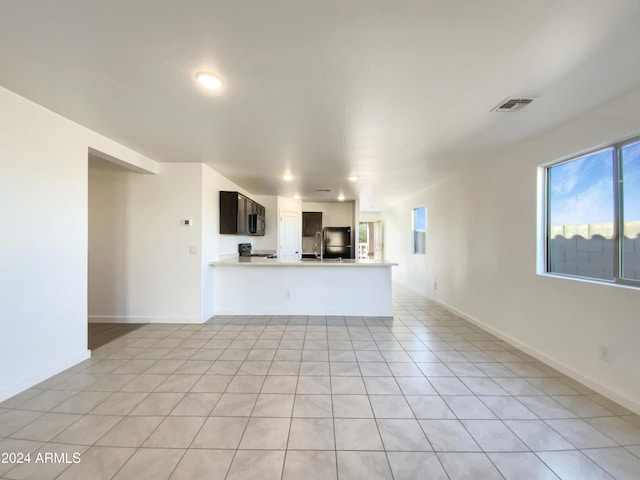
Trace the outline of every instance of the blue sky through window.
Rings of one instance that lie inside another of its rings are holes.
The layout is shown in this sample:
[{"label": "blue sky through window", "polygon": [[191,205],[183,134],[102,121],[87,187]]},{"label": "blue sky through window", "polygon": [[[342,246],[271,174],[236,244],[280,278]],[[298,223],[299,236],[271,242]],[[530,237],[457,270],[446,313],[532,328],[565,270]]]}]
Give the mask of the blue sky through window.
[{"label": "blue sky through window", "polygon": [[622,150],[623,168],[623,202],[624,218],[625,222],[636,221],[640,221],[640,142],[625,146]]},{"label": "blue sky through window", "polygon": [[414,210],[414,230],[426,231],[426,207],[419,207]]},{"label": "blue sky through window", "polygon": [[[554,166],[550,170],[549,192],[550,208],[550,226],[594,223],[613,222],[614,214],[613,181],[614,149],[606,149],[569,162]],[[625,222],[640,221],[640,141],[626,146],[622,149],[623,187],[623,208]]]},{"label": "blue sky through window", "polygon": [[613,222],[614,215],[613,180],[613,149],[607,149],[569,162],[554,166],[550,169],[549,190],[550,211],[550,226]]}]

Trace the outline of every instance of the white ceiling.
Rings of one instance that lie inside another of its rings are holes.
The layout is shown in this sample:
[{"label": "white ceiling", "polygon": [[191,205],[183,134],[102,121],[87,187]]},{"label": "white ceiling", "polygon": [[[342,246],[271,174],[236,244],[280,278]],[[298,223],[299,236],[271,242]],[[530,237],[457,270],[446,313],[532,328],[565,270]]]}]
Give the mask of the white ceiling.
[{"label": "white ceiling", "polygon": [[[360,197],[362,210],[374,210],[383,204],[440,181],[471,162],[483,161],[515,141],[579,115],[640,85],[640,2],[632,0],[255,0],[172,0],[27,0],[0,2],[0,84],[44,106],[161,162],[204,162],[254,194],[302,194],[304,200],[332,200],[342,191],[348,199]],[[192,78],[200,70],[215,70],[225,79],[225,88],[217,94],[202,90]],[[536,101],[520,113],[493,113],[489,111],[507,96],[534,96]],[[280,179],[285,170],[296,176],[289,184]],[[354,185],[346,179],[353,172],[361,179]],[[314,192],[322,186],[333,189],[328,195]]]}]

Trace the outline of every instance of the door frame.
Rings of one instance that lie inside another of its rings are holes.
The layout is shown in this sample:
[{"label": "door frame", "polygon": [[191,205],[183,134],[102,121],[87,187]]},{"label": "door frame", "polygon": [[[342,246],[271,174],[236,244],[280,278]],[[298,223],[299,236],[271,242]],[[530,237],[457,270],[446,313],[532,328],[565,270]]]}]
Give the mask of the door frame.
[{"label": "door frame", "polygon": [[[377,220],[373,222],[374,226],[374,232],[373,236],[374,240],[374,260],[382,261],[384,257],[384,245],[383,224],[382,220]],[[376,248],[378,245],[376,241],[378,239],[380,249]],[[375,234],[377,229],[377,235]]]},{"label": "door frame", "polygon": [[297,259],[302,259],[302,216],[301,212],[281,209],[278,209],[278,227],[277,244],[278,258],[283,258],[282,252],[283,248],[282,241],[284,235],[282,230],[283,226],[283,214],[289,214],[297,217],[298,220],[297,225],[297,231],[295,237],[297,240]]}]

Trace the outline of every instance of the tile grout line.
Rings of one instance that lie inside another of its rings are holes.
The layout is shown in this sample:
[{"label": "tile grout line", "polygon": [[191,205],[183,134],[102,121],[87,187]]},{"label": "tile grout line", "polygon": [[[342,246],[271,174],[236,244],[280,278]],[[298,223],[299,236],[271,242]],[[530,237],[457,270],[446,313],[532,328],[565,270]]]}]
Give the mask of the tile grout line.
[{"label": "tile grout line", "polygon": [[[560,451],[565,452],[580,452],[581,455],[596,468],[606,471],[605,464],[601,465],[595,460],[588,456],[585,452],[593,450],[610,449],[621,449],[635,458],[640,458],[637,453],[632,452],[629,448],[624,448],[635,444],[623,444],[613,439],[613,437],[591,424],[589,420],[595,418],[605,418],[618,419],[623,421],[625,425],[629,425],[629,427],[640,428],[629,419],[631,418],[624,418],[625,415],[629,416],[633,414],[631,413],[619,411],[613,412],[609,415],[590,417],[580,416],[582,415],[573,410],[578,407],[571,404],[567,406],[555,399],[554,396],[565,396],[586,399],[598,405],[606,410],[604,399],[601,402],[594,398],[595,394],[591,394],[587,391],[584,391],[570,384],[566,386],[572,393],[568,393],[561,395],[563,391],[561,386],[557,382],[564,384],[569,383],[569,377],[559,375],[549,369],[543,368],[547,366],[540,362],[532,361],[535,360],[528,357],[522,358],[523,362],[513,360],[508,357],[507,353],[514,354],[518,353],[517,349],[506,344],[491,340],[488,336],[484,339],[466,340],[465,335],[475,335],[477,329],[466,330],[465,325],[461,322],[456,322],[457,317],[438,314],[438,311],[432,312],[435,316],[430,316],[431,314],[425,313],[425,305],[429,304],[425,302],[420,302],[416,299],[415,303],[411,303],[411,309],[400,309],[397,304],[394,307],[394,312],[399,311],[395,319],[390,320],[382,319],[374,319],[367,321],[360,318],[357,324],[352,328],[357,328],[356,332],[360,332],[360,329],[366,329],[369,336],[376,347],[376,352],[380,355],[382,355],[383,361],[386,366],[391,372],[390,378],[393,378],[396,386],[399,386],[399,379],[402,376],[396,376],[389,366],[392,364],[398,362],[390,362],[382,353],[379,342],[384,341],[389,341],[390,339],[386,338],[387,333],[393,335],[394,339],[400,346],[403,352],[408,355],[406,342],[418,341],[425,346],[426,351],[433,352],[440,361],[440,363],[448,367],[449,363],[456,363],[455,357],[449,356],[447,352],[454,352],[461,355],[472,365],[477,365],[477,363],[487,363],[486,360],[482,361],[472,361],[464,352],[470,353],[475,351],[483,353],[492,357],[494,361],[488,363],[501,366],[512,371],[515,375],[502,378],[511,378],[518,379],[536,389],[544,387],[544,391],[539,392],[543,395],[534,395],[533,397],[552,401],[557,403],[573,415],[572,419],[585,422],[606,438],[610,438],[616,446],[597,448],[585,448],[581,449],[577,448],[573,445],[574,448],[569,448],[565,450],[551,450],[552,452],[556,452]],[[250,353],[256,348],[256,344],[260,341],[260,335],[264,334],[270,325],[277,326],[284,325],[284,329],[279,341],[274,354],[271,358],[270,366],[273,365],[278,351],[285,334],[287,328],[291,323],[291,316],[285,319],[281,318],[274,319],[272,315],[267,319],[254,317],[248,318],[235,317],[227,319],[223,326],[220,327],[216,325],[215,332],[217,332],[208,339],[210,340],[222,333],[230,334],[233,332],[234,336],[231,337],[227,346],[223,349],[221,349],[222,353],[220,355],[230,350],[241,350],[245,352],[244,358],[231,377],[230,381],[225,387],[220,396],[213,405],[206,418],[212,418],[209,415],[210,415],[222,396],[224,395],[232,381],[239,376],[243,376],[239,373],[242,366],[248,360]],[[184,344],[197,338],[201,339],[202,332],[198,337],[198,333],[204,331],[208,325],[204,325],[196,329],[189,335],[184,337],[187,331],[192,331],[188,328],[181,328],[177,326],[165,330],[161,327],[148,330],[150,334],[157,332],[169,332],[168,334],[164,334],[156,343],[157,344],[165,340],[170,340],[174,334],[181,341],[169,349],[169,351],[159,358],[154,359],[154,362],[147,369],[150,368],[159,361],[165,360],[170,360],[174,361],[183,360],[173,373],[167,375],[167,376],[160,385],[169,379],[173,375],[180,375],[175,372],[183,367],[190,359],[200,351],[202,351],[206,343],[198,347],[183,346]],[[126,362],[134,359],[124,359],[96,358],[97,361],[95,365],[97,371],[92,375],[126,375],[131,374],[126,372]],[[347,326],[343,319],[344,323],[338,326],[344,326],[347,334],[349,335],[349,340],[351,347],[351,352],[356,356],[355,360],[361,376],[353,378],[359,378],[363,384],[369,401],[369,405],[372,410],[373,418],[376,422],[376,424],[381,441],[382,441],[382,437],[378,423],[378,417],[376,417],[371,401],[371,396],[376,394],[369,394],[369,388],[364,380],[371,375],[365,376],[362,375],[362,363],[369,363],[367,362],[361,362],[355,354],[358,351],[353,344],[354,341],[349,333],[349,326]],[[497,421],[511,432],[516,438],[520,437],[505,423],[507,418],[502,418],[497,414],[495,410],[485,403],[481,397],[476,391],[471,389],[464,381],[464,377],[459,376],[463,373],[456,370],[451,372],[453,373],[452,377],[463,383],[472,393],[468,398],[473,398],[478,401],[494,415]],[[301,356],[302,356],[298,362],[298,370],[296,378],[296,385],[294,393],[294,405],[295,403],[295,396],[299,393],[297,392],[301,379],[302,364],[304,360],[303,356],[306,349],[304,348],[307,335],[316,332],[316,328],[319,327],[320,323],[310,322],[308,316],[304,328],[304,336],[301,351]],[[71,375],[78,374],[86,374],[90,375],[92,373],[86,373],[86,370],[90,370],[92,365],[88,363],[83,369],[76,372],[72,372],[66,373],[69,376],[64,378],[57,382],[53,383],[47,389],[35,389],[40,391],[31,398],[35,398],[47,392],[60,391],[65,391],[63,390],[57,390],[56,387],[65,385],[65,382],[73,382],[73,378]],[[327,338],[326,339],[326,349],[328,358],[329,372],[329,382],[330,396],[332,401],[335,393],[332,379],[334,378],[331,374],[331,358],[329,355],[329,343],[330,327],[339,325],[331,325],[330,324],[330,320],[327,320],[327,317],[323,317],[322,326]],[[438,341],[448,345],[449,349],[432,351],[426,343],[423,331],[423,328],[430,332],[430,334],[438,338]],[[90,385],[80,390],[67,390],[75,392],[72,396],[46,411],[26,424],[19,427],[17,431],[35,422],[40,418],[48,413],[54,413],[67,414],[64,412],[53,412],[52,410],[58,407],[67,401],[73,398],[81,392],[90,392],[93,390],[85,390],[86,388],[90,388]],[[568,442],[568,446],[574,444],[566,438],[550,424],[548,422],[554,419],[540,417],[539,414],[531,412],[535,418],[530,421],[540,422],[558,434],[563,439]],[[240,442],[246,433],[247,428],[252,416],[256,409],[258,400],[263,391],[266,380],[268,376],[268,369],[267,373],[264,377],[259,391],[248,418],[247,423],[241,437]],[[110,416],[107,414],[94,414],[90,413],[93,409],[90,412],[79,414],[79,418],[66,427],[61,431],[56,433],[55,438],[60,435],[69,430],[81,420],[86,417],[99,416]],[[417,421],[421,428],[422,432],[429,443],[429,439],[416,416],[411,405],[408,404],[407,395],[402,387],[400,387],[400,395],[409,406],[410,409],[413,413],[413,420]],[[288,451],[288,445],[290,438],[293,416],[293,410],[289,419],[290,423],[285,450],[285,456],[283,462],[281,473],[281,479],[284,474],[284,465],[286,461],[286,455]],[[130,416],[128,413],[123,415],[116,415],[120,417],[120,419],[117,423],[104,433],[99,439],[94,441],[92,445],[88,446],[86,449],[93,448],[98,441],[110,432],[125,418]],[[182,349],[191,349],[195,351],[190,354],[192,355],[185,358],[179,358],[165,359],[166,356],[171,356],[172,352],[175,355],[185,354],[178,351]],[[335,428],[335,412],[333,408],[333,401],[331,407],[334,429],[334,434],[333,434],[335,446],[334,450],[336,457],[336,475],[338,475],[336,431]],[[525,446],[529,449],[525,453],[533,453],[536,459],[543,465],[551,471],[553,471],[553,469],[547,465],[538,454],[542,451],[533,451],[525,442]],[[167,414],[163,415],[163,418],[159,425],[148,435],[145,441],[154,433],[165,420],[171,417],[171,413],[176,409],[181,400],[177,404],[172,407]],[[497,466],[488,455],[490,453],[511,453],[507,451],[489,452],[480,447],[481,451],[484,456],[489,458],[491,464],[500,474],[500,471]],[[459,414],[453,412],[453,416],[457,422],[461,424],[467,434],[477,443],[477,442],[473,436],[460,418]],[[250,348],[245,348],[245,346],[240,344],[235,347],[237,348],[232,348],[233,343],[240,340],[245,341],[249,339],[254,340]],[[177,461],[173,471],[177,468],[187,451],[192,449],[191,447],[198,433],[196,434],[182,454],[181,458]],[[522,405],[519,401],[519,397],[525,397],[533,395],[515,395],[508,392],[508,395],[496,395],[498,396],[512,399]],[[248,333],[255,330],[259,325],[261,334],[254,338],[248,337],[242,337],[242,333]],[[114,475],[118,475],[118,473],[131,459],[139,450],[146,447],[138,446],[131,455],[121,466]],[[494,375],[499,373],[499,371],[490,373],[483,371],[485,376],[481,378],[486,378],[493,381],[497,378]],[[440,464],[441,467],[447,476],[449,476],[438,455],[441,453],[449,453],[446,451],[437,452],[433,451]],[[99,405],[111,398],[116,393],[120,392],[124,385],[119,389],[121,390],[106,392],[110,394],[97,405]],[[183,400],[194,387],[194,385],[200,380],[198,380],[185,392],[176,392],[179,393],[183,393],[182,398]],[[124,384],[126,386],[132,382],[146,371],[146,369],[138,373],[128,382]],[[436,395],[448,408],[448,405],[441,394],[436,389]],[[238,450],[238,448],[236,448],[226,475],[228,475]],[[44,444],[37,448],[42,448],[47,445],[53,443],[53,439],[45,442],[40,441],[36,442]],[[462,341],[466,342],[476,350],[462,350],[466,346]],[[131,346],[126,344],[122,346],[121,350],[127,350],[123,356],[130,354],[127,349]],[[118,356],[118,350],[114,350],[107,355],[109,356]],[[416,360],[409,355],[412,365],[417,368]],[[383,447],[387,459],[387,463],[389,467],[390,465],[387,449]],[[3,411],[1,416],[11,411],[20,410],[19,408],[14,408],[7,411]],[[393,332],[394,323],[399,326],[401,330]],[[426,381],[430,383],[429,378],[422,371],[422,377],[417,378],[425,378]],[[533,374],[535,375],[535,370],[531,369],[537,369],[541,372],[539,376],[530,376]],[[204,373],[198,374],[200,379],[208,373],[208,368]],[[454,324],[448,325],[446,324],[449,319],[454,320]],[[70,467],[68,467],[61,472],[56,475],[61,476]],[[55,442],[64,445],[74,445],[73,443]],[[145,352],[148,352],[154,348],[152,347],[145,348]],[[118,373],[112,373],[115,371],[125,368],[125,370]],[[151,337],[139,337],[140,339],[145,338],[159,338],[156,336]],[[505,352],[505,355],[499,355],[495,352]],[[151,393],[155,393],[159,385],[158,384]],[[396,395],[394,393],[381,394],[378,395]],[[418,340],[411,340],[409,335],[411,335]],[[441,355],[444,355],[451,360],[441,358]],[[146,394],[145,399],[151,394],[147,392],[142,392]],[[387,375],[376,375],[384,379]],[[206,419],[205,420],[198,432],[202,430],[204,423],[206,423]],[[307,377],[313,377],[318,375],[303,375]],[[233,327],[227,330],[225,330],[224,326]],[[525,405],[522,406],[529,412],[529,408]],[[317,338],[310,338],[309,340],[317,341]],[[255,320],[260,323],[254,324],[251,322]],[[13,437],[1,437],[4,439],[10,439]],[[114,364],[116,368],[109,368]],[[558,394],[553,394],[554,390],[558,392]],[[458,451],[453,451],[452,453],[461,453]],[[394,476],[393,469],[390,468],[391,472]],[[123,362],[118,365],[119,359]],[[218,360],[213,360],[212,365]],[[458,339],[452,335],[455,335],[460,338]],[[420,307],[420,303],[422,303],[423,307]],[[502,384],[497,385],[502,388]],[[380,419],[384,419],[386,417],[380,417]],[[142,398],[140,402],[145,401]],[[433,331],[429,330],[433,327]],[[445,335],[444,339],[441,335]],[[489,348],[489,350],[485,350],[485,348]],[[518,367],[514,369],[510,367]],[[608,429],[606,431],[614,431]],[[180,334],[176,335],[177,331]],[[395,336],[400,334],[400,337]],[[296,326],[300,324],[295,323]],[[136,405],[132,408],[135,409]],[[473,376],[468,378],[474,378]],[[269,452],[271,449],[267,449]],[[65,374],[64,372],[60,373]]]},{"label": "tile grout line", "polygon": [[[251,421],[253,411],[254,411],[263,388],[266,381],[266,377],[268,376],[268,372],[273,365],[274,360],[276,353],[275,353],[271,360],[269,369],[263,380],[255,401],[247,419],[247,422],[244,428],[241,436],[236,447],[227,471],[224,477],[225,480],[227,479],[230,473],[241,445],[242,441]],[[266,325],[264,327],[261,331],[264,332],[265,327],[271,322],[267,321]],[[227,386],[225,392],[233,381],[233,378]],[[244,330],[248,325],[247,323],[240,331]],[[284,468],[284,457],[283,460],[283,464],[282,468]],[[237,374],[237,370],[235,375],[234,373],[234,379]],[[270,316],[270,320],[274,316]],[[281,337],[279,344],[282,340]],[[238,371],[239,369],[242,367],[238,367]],[[257,343],[257,341],[253,344]],[[277,347],[276,350],[277,353]]]},{"label": "tile grout line", "polygon": [[[148,434],[144,440],[142,440],[139,446],[135,447],[133,452],[122,464],[114,473],[111,477],[111,479],[115,478],[122,470],[140,450],[140,449],[144,448],[143,446],[146,441],[153,435],[167,418],[169,414],[173,409],[173,407],[169,412],[168,414],[164,415],[164,417],[152,431]],[[127,414],[123,415],[123,419],[129,417],[131,412],[144,401],[153,393],[155,392],[155,389],[151,392],[147,393],[147,395],[135,406],[130,410]],[[186,449],[172,470],[171,475],[179,463],[186,453]],[[154,365],[160,360],[165,359],[164,355],[161,359],[157,359],[154,363]],[[172,334],[170,334],[165,337],[165,339],[171,335]],[[156,387],[157,389],[163,382],[162,383]],[[107,436],[108,432],[104,434]],[[178,347],[174,347],[172,350],[176,348]],[[183,361],[183,363],[181,365],[185,363]],[[147,369],[143,370],[146,371]],[[142,375],[143,373],[139,374]],[[114,427],[112,428],[115,428],[115,424]],[[183,397],[184,399],[184,394]]]},{"label": "tile grout line", "polygon": [[[200,427],[191,440],[181,456],[176,463],[174,467],[170,473],[166,478],[170,478],[175,472],[185,457],[187,453],[191,448],[196,438],[206,423],[209,416],[207,415],[204,420]],[[202,378],[206,373],[207,369],[198,379],[189,389],[189,391],[185,393],[180,401],[178,401],[165,417],[163,421],[159,423],[155,430],[149,435],[145,441],[147,441],[164,422],[168,418],[172,415],[171,414],[179,404],[183,401],[186,396],[193,388]],[[216,401],[209,412],[209,414],[211,413],[222,397],[221,393],[220,396]],[[209,341],[214,339],[217,335],[217,334],[210,337]],[[203,346],[202,346],[197,350],[202,350]],[[212,365],[216,361],[218,360],[213,360]],[[205,342],[205,346],[208,343],[209,342]],[[225,348],[221,354],[226,350]],[[231,465],[229,464],[229,470]],[[186,359],[185,364],[187,360]]]},{"label": "tile grout line", "polygon": [[[439,464],[442,470],[449,479],[450,477],[444,466],[440,458],[433,447],[432,443],[429,439],[429,437],[424,430],[424,429],[417,418],[413,409],[407,400],[406,396],[403,389],[400,386],[393,372],[389,366],[386,358],[382,355],[384,361],[387,366],[391,372],[396,383],[402,395],[402,397],[407,404],[413,415],[417,423],[427,442]],[[404,354],[411,358],[413,364],[418,368],[416,363],[402,344],[398,342]],[[441,399],[439,394],[435,388],[421,370],[420,370],[423,375],[425,379],[431,386]],[[400,324],[401,323],[406,326],[402,320],[400,320]],[[397,339],[394,333],[391,331],[392,335]],[[429,351],[428,347],[426,344],[425,347]]]}]

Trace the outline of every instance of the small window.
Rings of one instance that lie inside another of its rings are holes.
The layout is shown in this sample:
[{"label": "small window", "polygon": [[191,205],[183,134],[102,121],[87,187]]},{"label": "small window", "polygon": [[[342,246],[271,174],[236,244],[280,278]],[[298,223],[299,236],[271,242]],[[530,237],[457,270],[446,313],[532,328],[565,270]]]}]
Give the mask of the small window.
[{"label": "small window", "polygon": [[426,206],[419,206],[421,207],[414,208],[412,212],[412,254],[425,254],[426,228],[427,223],[426,212]]}]

